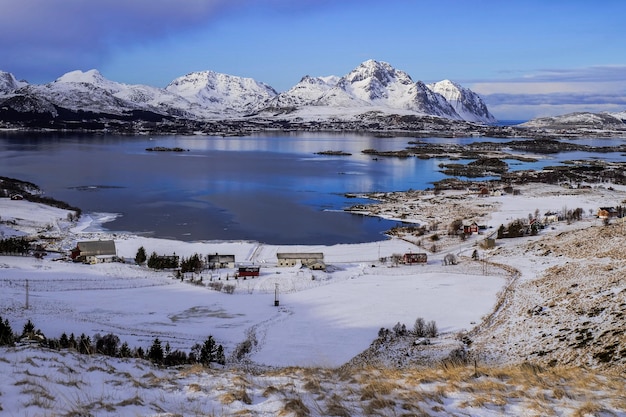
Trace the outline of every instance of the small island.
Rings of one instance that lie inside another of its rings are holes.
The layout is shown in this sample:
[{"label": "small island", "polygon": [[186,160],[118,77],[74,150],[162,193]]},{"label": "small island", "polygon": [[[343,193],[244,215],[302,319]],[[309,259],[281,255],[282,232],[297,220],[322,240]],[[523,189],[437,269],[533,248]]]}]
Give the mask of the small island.
[{"label": "small island", "polygon": [[173,148],[165,147],[158,146],[156,147],[146,148],[146,151],[155,152],[184,152],[188,151],[188,150],[178,147],[171,147]]},{"label": "small island", "polygon": [[317,152],[314,154],[323,155],[344,156],[350,156],[353,154],[343,151],[325,150],[327,151],[323,151]]}]

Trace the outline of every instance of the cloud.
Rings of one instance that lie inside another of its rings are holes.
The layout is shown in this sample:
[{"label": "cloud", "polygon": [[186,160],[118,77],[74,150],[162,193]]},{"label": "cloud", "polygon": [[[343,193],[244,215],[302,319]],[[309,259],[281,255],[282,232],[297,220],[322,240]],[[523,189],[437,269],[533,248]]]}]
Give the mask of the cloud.
[{"label": "cloud", "polygon": [[[594,66],[570,69],[540,69],[530,74],[525,75],[518,79],[519,82],[532,82],[536,83],[540,82],[581,83],[614,82],[622,82],[626,81],[626,66],[622,65],[606,65],[604,66]],[[509,81],[516,81],[514,79]]]},{"label": "cloud", "polygon": [[536,117],[560,115],[577,111],[601,112],[606,111],[620,111],[626,109],[626,65],[608,65],[606,66],[594,66],[570,69],[539,69],[526,74],[507,72],[505,77],[495,80],[481,80],[469,85],[471,89],[479,93],[492,113],[499,119],[525,119]]},{"label": "cloud", "polygon": [[170,35],[205,27],[225,14],[237,12],[245,8],[264,8],[286,13],[301,13],[303,9],[328,5],[329,1],[306,0],[295,2],[284,0],[0,0],[0,69],[15,73],[19,77],[36,77],[51,73],[56,77],[69,70],[97,68],[102,66],[114,48],[125,45],[129,46],[156,41]]},{"label": "cloud", "polygon": [[488,105],[583,105],[619,105],[626,106],[626,91],[619,94],[599,94],[577,93],[530,94],[495,94],[481,96]]}]

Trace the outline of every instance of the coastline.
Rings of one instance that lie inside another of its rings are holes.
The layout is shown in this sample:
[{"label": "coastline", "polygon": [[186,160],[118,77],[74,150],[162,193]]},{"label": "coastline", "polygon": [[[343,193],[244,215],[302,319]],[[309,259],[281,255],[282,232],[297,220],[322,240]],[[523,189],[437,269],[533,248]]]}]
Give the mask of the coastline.
[{"label": "coastline", "polygon": [[[500,383],[505,374],[508,386],[530,383],[535,387],[547,378],[556,378],[549,390],[566,389],[570,396],[546,395],[540,406],[576,410],[590,401],[618,401],[623,391],[626,359],[619,349],[624,332],[621,307],[626,301],[626,256],[621,249],[626,243],[621,223],[606,224],[589,211],[600,202],[607,205],[626,202],[626,186],[607,185],[576,189],[528,183],[518,194],[485,196],[459,191],[396,193],[380,196],[380,215],[408,216],[403,210],[411,210],[431,222],[437,218],[442,228],[420,236],[397,236],[382,242],[325,246],[273,246],[250,242],[185,242],[97,231],[97,222],[111,218],[105,214],[77,223],[67,222],[67,212],[35,203],[0,199],[1,231],[11,223],[46,237],[48,243],[71,249],[77,240],[112,239],[126,263],[86,265],[58,261],[61,254],[51,253],[44,258],[0,256],[0,316],[18,330],[30,319],[47,337],[56,338],[63,332],[92,335],[115,334],[124,342],[147,349],[156,336],[174,350],[185,350],[210,334],[224,347],[229,359],[225,367],[160,367],[143,360],[92,355],[21,345],[1,349],[10,362],[2,363],[4,399],[27,377],[31,384],[45,384],[49,392],[68,392],[63,398],[90,399],[104,388],[117,413],[155,397],[160,410],[181,411],[181,397],[187,404],[202,398],[230,415],[243,411],[248,415],[264,415],[276,408],[275,387],[293,392],[295,384],[306,388],[293,394],[299,399],[313,396],[319,401],[319,392],[306,387],[324,386],[349,397],[360,384],[364,396],[376,384],[403,387],[412,403],[433,404],[419,395],[436,390],[445,390],[442,405],[448,413],[468,412],[462,400],[479,401],[482,381]],[[525,216],[537,209],[561,209],[583,206],[585,214],[580,221],[559,221],[534,236],[498,240],[494,248],[484,249],[479,245],[487,233],[469,236],[464,240],[447,235],[444,225],[456,212],[480,210],[489,226]],[[261,266],[261,277],[234,281],[229,268],[196,274],[177,279],[171,271],[159,272],[131,263],[138,246],[164,254],[233,253],[240,263]],[[322,252],[330,268],[323,272],[299,267],[276,267],[276,253],[285,251]],[[398,335],[392,330],[401,322],[410,329],[418,317],[437,323],[439,335],[426,341],[410,334]],[[497,402],[514,414],[538,407],[534,390],[520,396],[516,390],[502,394],[516,399]],[[413,267],[380,259],[409,251],[428,253],[428,264]],[[58,370],[59,364],[82,373],[80,385],[65,383]],[[242,386],[259,400],[252,403],[224,399]],[[209,288],[211,281],[236,286],[232,295]],[[467,388],[451,388],[451,381],[458,381],[459,373],[466,373]],[[252,348],[239,360],[234,353],[247,341]],[[129,402],[120,387],[126,384],[139,401]],[[18,412],[24,404],[2,402],[4,410]],[[581,375],[605,385],[580,386]],[[443,265],[446,255],[453,253],[458,260],[457,265]],[[7,218],[10,207],[31,217]],[[30,307],[24,308],[25,281],[30,289]],[[276,288],[280,288],[280,306],[272,305]],[[51,400],[47,410],[68,406]],[[345,376],[357,378],[346,391]],[[398,388],[394,388],[390,401],[397,401]],[[11,398],[25,398],[17,391]],[[491,387],[483,395],[494,396]],[[477,249],[480,260],[471,258]]]}]

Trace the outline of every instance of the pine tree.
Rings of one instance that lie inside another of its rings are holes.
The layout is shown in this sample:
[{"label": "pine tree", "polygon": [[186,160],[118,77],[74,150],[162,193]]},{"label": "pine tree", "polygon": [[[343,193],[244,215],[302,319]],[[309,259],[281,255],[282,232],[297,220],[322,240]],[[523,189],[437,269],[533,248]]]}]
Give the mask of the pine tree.
[{"label": "pine tree", "polygon": [[61,336],[59,341],[60,347],[65,349],[69,347],[69,341],[68,337],[64,331]]},{"label": "pine tree", "polygon": [[132,356],[132,353],[127,342],[123,342],[119,350],[118,355],[121,358],[128,358]]},{"label": "pine tree", "polygon": [[74,333],[71,333],[68,342],[68,348],[72,349],[76,349],[77,347],[77,342],[76,342]]},{"label": "pine tree", "polygon": [[149,350],[148,353],[148,359],[157,364],[162,364],[163,362],[164,354],[162,346],[160,340],[157,338],[155,338],[152,345]]},{"label": "pine tree", "polygon": [[82,333],[79,339],[78,345],[78,349],[79,353],[84,354],[90,354],[91,352],[91,340],[89,336],[87,336],[83,333]]},{"label": "pine tree", "polygon": [[152,269],[157,269],[158,267],[159,262],[158,255],[155,253],[157,252],[152,252],[152,253],[147,261],[147,266]]},{"label": "pine tree", "polygon": [[225,365],[226,360],[222,344],[218,345],[216,356],[216,362],[221,365]]},{"label": "pine tree", "polygon": [[34,333],[35,327],[31,320],[29,319],[24,325],[23,329],[22,336],[26,336],[30,334]]},{"label": "pine tree", "polygon": [[142,245],[138,250],[136,254],[135,259],[136,264],[141,265],[145,263],[147,259],[147,257],[145,249]]},{"label": "pine tree", "polygon": [[217,344],[212,336],[209,336],[206,340],[202,346],[200,353],[200,359],[199,361],[202,365],[209,366],[211,362],[217,362],[218,350],[219,349]]},{"label": "pine tree", "polygon": [[14,336],[13,331],[7,319],[5,319],[3,323],[1,316],[0,319],[0,346],[4,346],[7,345],[12,346],[14,343]]}]

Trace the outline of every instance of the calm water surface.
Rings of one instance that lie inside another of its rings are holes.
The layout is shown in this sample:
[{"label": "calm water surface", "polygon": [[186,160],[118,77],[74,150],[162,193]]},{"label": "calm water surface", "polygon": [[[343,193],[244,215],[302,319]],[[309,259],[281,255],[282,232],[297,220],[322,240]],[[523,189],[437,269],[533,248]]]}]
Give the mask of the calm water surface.
[{"label": "calm water surface", "polygon": [[[381,138],[353,135],[266,135],[251,137],[221,137],[73,136],[22,134],[5,134],[0,136],[0,175],[22,179],[38,184],[48,195],[80,207],[86,212],[119,213],[116,220],[105,225],[109,230],[124,231],[185,240],[253,240],[273,244],[332,244],[384,240],[383,232],[394,226],[396,222],[348,214],[340,210],[362,200],[346,197],[345,193],[362,193],[374,191],[398,191],[427,188],[445,176],[437,171],[442,159],[394,158],[373,158],[360,152],[365,149],[398,150],[408,147],[409,138]],[[186,152],[147,152],[146,148],[156,146],[185,148]],[[352,156],[321,156],[314,153],[325,150],[343,150]],[[511,169],[527,169],[522,164]],[[458,140],[430,139],[442,141]]]}]

